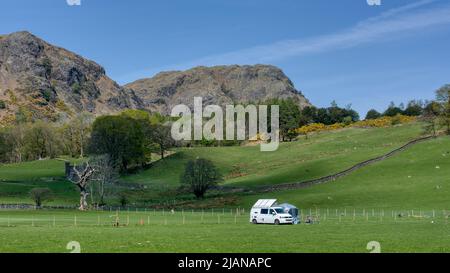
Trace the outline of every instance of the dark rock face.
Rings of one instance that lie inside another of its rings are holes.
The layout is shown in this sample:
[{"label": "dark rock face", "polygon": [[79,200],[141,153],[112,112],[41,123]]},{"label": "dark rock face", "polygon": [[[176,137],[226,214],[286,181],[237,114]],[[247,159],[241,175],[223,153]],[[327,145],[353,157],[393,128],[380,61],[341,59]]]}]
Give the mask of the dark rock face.
[{"label": "dark rock face", "polygon": [[163,72],[158,74],[152,78],[139,80],[126,85],[126,87],[133,89],[142,100],[146,108],[166,114],[169,114],[173,106],[179,104],[185,104],[192,107],[193,103],[193,97],[198,96],[203,97],[203,102],[205,105],[212,104],[223,105],[237,103],[245,103],[258,102],[273,98],[292,98],[302,107],[310,105],[307,99],[298,91],[294,87],[292,83],[287,77],[279,68],[268,65],[240,66],[234,65],[232,66],[198,67],[185,71]]},{"label": "dark rock face", "polygon": [[[59,112],[70,111],[87,111],[97,114],[113,113],[125,108],[140,108],[142,104],[141,100],[135,95],[133,91],[119,86],[105,75],[105,70],[97,64],[64,49],[51,45],[27,32],[19,32],[0,37],[0,99],[9,100],[7,111],[13,112],[22,106],[29,108],[36,119],[45,118],[49,116],[57,116]],[[14,102],[10,101],[12,97],[16,98]]]}]

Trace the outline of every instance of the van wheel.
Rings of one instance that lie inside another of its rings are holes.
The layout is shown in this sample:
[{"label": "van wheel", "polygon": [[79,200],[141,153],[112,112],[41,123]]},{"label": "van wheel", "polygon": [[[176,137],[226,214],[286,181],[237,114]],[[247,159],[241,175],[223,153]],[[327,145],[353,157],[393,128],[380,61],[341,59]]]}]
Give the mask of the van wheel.
[{"label": "van wheel", "polygon": [[252,222],[253,224],[257,224],[257,220],[255,219],[253,219]]},{"label": "van wheel", "polygon": [[275,225],[279,225],[280,223],[280,222],[277,218],[274,222]]}]

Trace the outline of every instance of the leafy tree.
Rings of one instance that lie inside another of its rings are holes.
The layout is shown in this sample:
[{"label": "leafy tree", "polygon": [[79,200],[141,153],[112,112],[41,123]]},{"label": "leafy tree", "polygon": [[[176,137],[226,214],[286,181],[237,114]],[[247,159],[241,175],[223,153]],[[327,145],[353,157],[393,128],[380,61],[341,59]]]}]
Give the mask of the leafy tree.
[{"label": "leafy tree", "polygon": [[24,139],[25,147],[25,151],[27,155],[27,158],[33,160],[38,159],[42,159],[47,157],[54,158],[59,152],[59,141],[56,132],[55,128],[51,124],[41,121],[37,121],[36,123],[29,125],[25,132]]},{"label": "leafy tree", "polygon": [[36,207],[36,208],[40,208],[43,202],[46,201],[50,200],[52,197],[52,192],[50,189],[46,188],[35,188],[30,191],[30,196],[34,202]]},{"label": "leafy tree", "polygon": [[399,114],[403,114],[403,110],[399,107],[395,106],[394,102],[391,102],[388,108],[387,108],[383,114],[383,116],[386,116],[393,117]]},{"label": "leafy tree", "polygon": [[223,179],[222,176],[214,165],[210,160],[201,159],[191,160],[185,165],[185,170],[181,177],[181,183],[188,185],[197,198],[203,198],[206,191]]},{"label": "leafy tree", "polygon": [[120,115],[118,116],[106,116],[98,117],[95,121],[92,128],[91,138],[89,142],[89,151],[93,154],[101,155],[108,154],[120,167],[121,172],[125,172],[130,164],[142,164],[145,162],[144,143],[144,134],[141,123],[132,118]]},{"label": "leafy tree", "polygon": [[450,134],[450,84],[447,84],[436,91],[436,101],[442,106],[440,107],[439,120],[440,124],[446,128],[446,132],[449,136]]},{"label": "leafy tree", "polygon": [[[268,105],[279,105],[279,120],[280,124],[279,125],[281,140],[292,140],[296,135],[292,133],[300,126],[301,116],[301,112],[299,106],[292,98],[286,99],[272,99],[265,103]],[[270,112],[267,118],[270,120]],[[270,121],[268,121],[269,126],[270,125]]]},{"label": "leafy tree", "polygon": [[365,118],[367,120],[371,120],[376,119],[381,117],[381,113],[380,113],[376,110],[374,109],[372,109],[368,111]]},{"label": "leafy tree", "polygon": [[150,135],[152,141],[158,150],[162,160],[163,159],[164,159],[165,152],[170,148],[174,146],[175,145],[175,141],[173,139],[171,135],[171,127],[168,125],[160,124],[156,124],[151,126]]},{"label": "leafy tree", "polygon": [[5,161],[14,163],[21,162],[25,159],[25,148],[26,144],[25,142],[26,124],[18,124],[10,128],[5,129],[4,131],[5,155],[4,153]]},{"label": "leafy tree", "polygon": [[318,110],[316,107],[312,106],[307,106],[302,109],[301,114],[300,122],[300,126],[303,126],[308,124],[315,123],[318,119]]},{"label": "leafy tree", "polygon": [[93,122],[94,118],[92,114],[87,112],[83,112],[78,114],[60,128],[61,133],[63,137],[63,145],[65,146],[65,150],[70,156],[75,157],[79,157],[83,158],[85,155],[85,150],[89,140]]},{"label": "leafy tree", "polygon": [[166,147],[163,142],[161,147],[156,141],[154,140],[159,139],[160,142],[163,141],[162,138],[161,132],[153,132],[154,129],[159,129],[159,127],[165,120],[165,118],[159,114],[150,114],[149,112],[142,110],[129,109],[121,112],[121,116],[127,117],[133,119],[140,124],[144,137],[143,145],[144,149],[144,153],[147,161],[151,159],[151,153],[155,151],[161,153],[161,148],[164,152]]},{"label": "leafy tree", "polygon": [[423,111],[422,102],[413,100],[413,101],[408,102],[406,109],[403,112],[404,115],[411,116],[418,116],[422,115]]},{"label": "leafy tree", "polygon": [[6,105],[5,101],[1,100],[0,101],[0,109],[5,109],[6,107]]},{"label": "leafy tree", "polygon": [[84,156],[84,151],[85,147],[87,144],[90,136],[92,125],[94,118],[92,114],[87,112],[82,112],[74,117],[72,121],[72,125],[74,130],[77,149],[78,147],[80,157],[83,158]]},{"label": "leafy tree", "polygon": [[438,121],[439,114],[441,113],[441,105],[438,103],[433,101],[428,104],[424,109],[423,119],[425,123],[424,129],[424,133],[429,134],[433,134],[431,135],[436,136],[440,125]]},{"label": "leafy tree", "polygon": [[359,114],[349,106],[346,108],[342,108],[337,106],[336,102],[333,102],[331,107],[325,108],[319,108],[317,111],[317,115],[316,120],[313,121],[316,123],[321,123],[327,125],[332,125],[330,124],[349,122],[350,119],[352,123],[359,120]]}]

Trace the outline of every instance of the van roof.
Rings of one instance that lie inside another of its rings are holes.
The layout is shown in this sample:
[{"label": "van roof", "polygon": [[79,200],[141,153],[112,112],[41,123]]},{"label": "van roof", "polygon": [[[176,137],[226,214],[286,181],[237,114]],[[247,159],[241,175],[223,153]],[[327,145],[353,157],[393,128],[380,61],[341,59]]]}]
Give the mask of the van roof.
[{"label": "van roof", "polygon": [[253,208],[263,208],[270,207],[275,204],[276,204],[277,199],[259,199],[253,206]]}]

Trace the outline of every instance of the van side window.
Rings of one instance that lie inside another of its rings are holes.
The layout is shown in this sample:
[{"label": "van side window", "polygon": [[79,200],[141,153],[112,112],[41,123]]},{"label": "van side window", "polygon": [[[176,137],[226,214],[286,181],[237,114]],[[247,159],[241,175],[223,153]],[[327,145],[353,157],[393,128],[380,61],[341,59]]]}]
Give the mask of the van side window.
[{"label": "van side window", "polygon": [[275,212],[275,210],[271,209],[270,212],[270,214],[274,214]]},{"label": "van side window", "polygon": [[268,214],[268,209],[261,209],[261,214]]}]

